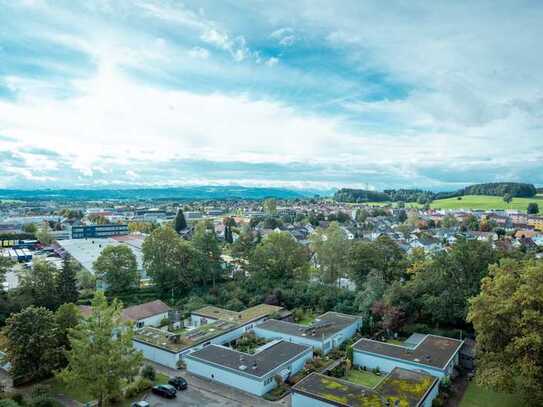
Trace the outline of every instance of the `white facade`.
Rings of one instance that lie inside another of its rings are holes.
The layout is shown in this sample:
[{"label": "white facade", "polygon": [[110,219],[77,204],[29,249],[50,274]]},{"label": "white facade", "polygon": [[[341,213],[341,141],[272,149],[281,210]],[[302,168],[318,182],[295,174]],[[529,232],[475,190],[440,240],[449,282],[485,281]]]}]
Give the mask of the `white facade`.
[{"label": "white facade", "polygon": [[336,407],[336,405],[325,402],[297,393],[293,392],[291,398],[291,406],[294,407]]},{"label": "white facade", "polygon": [[286,369],[290,371],[291,376],[302,370],[306,362],[312,359],[313,355],[310,349],[302,354],[298,355],[292,360],[287,361],[276,368],[272,371],[261,377],[254,376],[250,374],[250,368],[243,372],[212,364],[190,357],[186,358],[187,371],[193,374],[212,380],[214,380],[226,385],[237,388],[246,392],[261,396],[267,393],[277,386],[274,376]]},{"label": "white facade", "polygon": [[380,371],[389,373],[396,367],[414,371],[421,370],[440,379],[451,375],[455,366],[459,363],[459,356],[457,352],[444,369],[429,366],[421,363],[411,362],[403,360],[387,357],[383,355],[374,355],[354,349],[353,356],[353,365],[360,367],[365,367],[369,369],[379,368]]},{"label": "white facade", "polygon": [[356,332],[361,326],[361,320],[357,320],[351,325],[343,329],[332,336],[327,338],[324,340],[320,340],[316,337],[306,336],[291,335],[284,333],[270,330],[257,326],[254,328],[254,332],[257,337],[271,340],[280,338],[286,341],[298,344],[311,346],[316,350],[320,350],[323,354],[327,354],[334,349],[339,347],[342,343],[348,340],[354,336]]},{"label": "white facade", "polygon": [[167,312],[157,314],[149,317],[137,320],[134,325],[135,325],[136,329],[141,328],[145,326],[151,326],[156,327],[160,326],[160,322],[164,319],[168,318],[168,312],[166,311]]}]

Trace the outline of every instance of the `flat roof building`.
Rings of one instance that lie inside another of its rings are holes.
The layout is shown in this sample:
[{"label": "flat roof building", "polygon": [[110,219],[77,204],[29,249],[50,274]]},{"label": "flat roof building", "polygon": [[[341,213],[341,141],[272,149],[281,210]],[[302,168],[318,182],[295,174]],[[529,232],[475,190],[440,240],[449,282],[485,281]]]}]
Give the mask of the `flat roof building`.
[{"label": "flat roof building", "polygon": [[399,368],[395,368],[379,383],[373,388],[367,387],[344,380],[317,373],[311,374],[292,387],[292,396],[291,403],[292,407],[363,407],[367,406],[378,407],[431,407],[433,402],[439,391],[438,378],[434,377],[423,372],[417,372]]},{"label": "flat roof building", "polygon": [[371,369],[376,368],[386,372],[392,371],[395,367],[399,367],[411,370],[422,370],[440,378],[451,375],[455,366],[459,364],[459,351],[463,344],[463,341],[442,336],[418,334],[414,337],[410,337],[405,345],[398,345],[362,338],[353,345],[353,363],[357,366],[364,366]]},{"label": "flat roof building", "polygon": [[193,374],[231,386],[256,395],[261,396],[270,391],[277,386],[275,376],[279,374],[284,380],[302,370],[306,362],[312,359],[313,354],[310,346],[301,345],[279,340],[264,345],[253,354],[244,353],[224,346],[211,345],[190,354],[186,357],[187,371]]},{"label": "flat roof building", "polygon": [[254,331],[257,337],[272,339],[280,338],[295,343],[309,345],[321,351],[325,354],[338,347],[344,342],[352,337],[361,326],[362,322],[360,317],[334,312],[328,312],[315,319],[313,323],[309,325],[298,324],[290,322],[271,319],[264,322],[255,327]]}]

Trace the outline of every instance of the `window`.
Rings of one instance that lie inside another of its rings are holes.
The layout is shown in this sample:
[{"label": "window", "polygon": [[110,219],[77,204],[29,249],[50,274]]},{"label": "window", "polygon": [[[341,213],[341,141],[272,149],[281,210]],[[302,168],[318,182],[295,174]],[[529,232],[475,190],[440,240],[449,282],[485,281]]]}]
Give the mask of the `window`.
[{"label": "window", "polygon": [[137,328],[143,328],[145,324],[145,322],[143,321],[138,321],[137,324]]}]

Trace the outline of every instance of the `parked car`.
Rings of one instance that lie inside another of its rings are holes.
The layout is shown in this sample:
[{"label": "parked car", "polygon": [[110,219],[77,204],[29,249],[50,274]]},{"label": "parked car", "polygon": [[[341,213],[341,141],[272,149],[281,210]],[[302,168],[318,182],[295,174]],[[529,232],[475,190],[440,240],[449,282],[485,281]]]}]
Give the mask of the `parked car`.
[{"label": "parked car", "polygon": [[173,386],[165,384],[160,384],[162,385],[157,385],[152,387],[152,393],[162,397],[172,399],[176,397],[176,390]]},{"label": "parked car", "polygon": [[169,379],[168,384],[174,387],[178,390],[183,391],[181,390],[186,390],[188,385],[187,381],[182,377],[178,376]]},{"label": "parked car", "polygon": [[131,405],[131,407],[150,407],[150,403],[146,401],[142,400],[143,401],[133,402]]}]

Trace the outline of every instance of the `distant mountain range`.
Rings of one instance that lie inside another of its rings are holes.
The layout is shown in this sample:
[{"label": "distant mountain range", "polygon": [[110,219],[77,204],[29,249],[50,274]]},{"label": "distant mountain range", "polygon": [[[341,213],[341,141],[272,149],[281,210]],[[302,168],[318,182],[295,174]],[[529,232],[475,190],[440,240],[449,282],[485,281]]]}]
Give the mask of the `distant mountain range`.
[{"label": "distant mountain range", "polygon": [[11,190],[0,190],[0,199],[31,200],[78,200],[82,201],[93,200],[120,200],[124,199],[135,200],[151,200],[164,199],[199,200],[242,199],[256,200],[271,197],[282,199],[307,198],[320,193],[315,190],[304,190],[279,188],[228,186],[191,186],[186,187],[141,188],[125,189],[65,189]]}]

